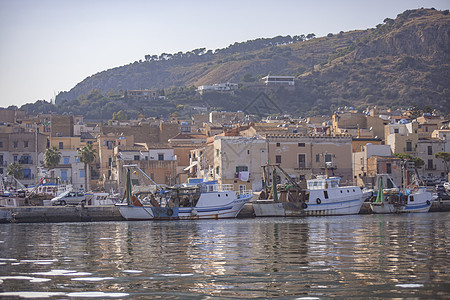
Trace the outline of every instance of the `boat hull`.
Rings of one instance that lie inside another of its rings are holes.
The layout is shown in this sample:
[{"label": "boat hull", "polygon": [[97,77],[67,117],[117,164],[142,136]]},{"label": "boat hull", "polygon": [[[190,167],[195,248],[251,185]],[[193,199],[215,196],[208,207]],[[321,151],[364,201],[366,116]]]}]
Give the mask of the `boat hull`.
[{"label": "boat hull", "polygon": [[319,201],[321,203],[315,203],[307,202],[307,206],[304,210],[299,206],[296,208],[286,205],[289,203],[278,203],[263,201],[258,201],[253,204],[254,212],[256,217],[278,217],[311,216],[324,216],[343,215],[358,214],[365,199],[362,197],[356,197],[353,199],[347,199],[343,200],[337,199],[330,199]]},{"label": "boat hull", "polygon": [[210,219],[219,219],[236,218],[242,208],[252,197],[250,194],[236,199],[223,205],[215,206],[185,207],[175,207],[171,208],[167,207],[140,206],[136,206],[124,204],[116,204],[124,219],[129,220],[187,220]]},{"label": "boat hull", "polygon": [[400,213],[424,213],[429,211],[435,198],[430,192],[423,192],[419,191],[418,193],[411,194],[413,202],[409,196],[406,204],[395,204],[386,202],[378,203],[371,203],[370,205],[373,213],[377,214]]}]

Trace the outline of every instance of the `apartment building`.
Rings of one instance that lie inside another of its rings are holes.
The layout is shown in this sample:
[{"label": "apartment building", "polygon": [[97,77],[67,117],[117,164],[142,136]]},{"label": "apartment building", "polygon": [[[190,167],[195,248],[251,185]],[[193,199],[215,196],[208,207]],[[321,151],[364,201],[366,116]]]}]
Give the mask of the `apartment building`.
[{"label": "apartment building", "polygon": [[322,174],[332,176],[340,176],[342,184],[348,184],[352,183],[352,137],[348,135],[328,136],[292,134],[277,135],[265,135],[268,145],[268,160],[269,164],[279,164],[290,176],[298,181],[312,178],[312,176]]},{"label": "apartment building", "polygon": [[385,126],[385,144],[390,145],[391,149],[393,153],[407,153],[416,156],[417,152],[418,134],[418,122],[412,122],[404,124],[401,123],[389,124]]},{"label": "apartment building", "polygon": [[[211,147],[206,149],[210,151],[210,157],[213,156],[213,160],[206,159],[206,166],[208,170],[209,179],[216,180],[223,184],[232,184],[235,190],[245,190],[260,191],[263,187],[262,181],[263,175],[263,171],[262,167],[266,165],[268,157],[266,140],[257,136],[250,137],[232,136],[215,136]],[[199,164],[205,166],[204,161],[200,161]]]}]

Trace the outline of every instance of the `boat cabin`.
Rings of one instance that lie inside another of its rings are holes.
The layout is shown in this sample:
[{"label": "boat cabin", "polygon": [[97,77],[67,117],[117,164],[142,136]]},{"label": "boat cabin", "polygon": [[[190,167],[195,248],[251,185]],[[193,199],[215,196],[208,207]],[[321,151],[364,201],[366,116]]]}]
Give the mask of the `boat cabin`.
[{"label": "boat cabin", "polygon": [[315,179],[307,180],[307,188],[310,190],[318,190],[329,189],[338,188],[341,177],[337,177],[325,178],[325,176],[319,176]]}]

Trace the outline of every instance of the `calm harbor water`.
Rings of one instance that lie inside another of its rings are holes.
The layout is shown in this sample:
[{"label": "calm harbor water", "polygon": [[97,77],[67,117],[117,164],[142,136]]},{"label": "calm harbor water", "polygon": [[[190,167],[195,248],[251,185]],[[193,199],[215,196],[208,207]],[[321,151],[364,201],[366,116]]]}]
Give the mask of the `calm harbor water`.
[{"label": "calm harbor water", "polygon": [[0,224],[0,298],[17,297],[64,299],[71,298],[175,299],[238,298],[321,299],[333,297],[346,298],[386,297],[391,298],[450,298],[450,244],[449,239],[450,213],[430,213],[395,215],[363,215],[331,217],[242,219],[230,220],[155,222],[56,223],[46,224]]}]

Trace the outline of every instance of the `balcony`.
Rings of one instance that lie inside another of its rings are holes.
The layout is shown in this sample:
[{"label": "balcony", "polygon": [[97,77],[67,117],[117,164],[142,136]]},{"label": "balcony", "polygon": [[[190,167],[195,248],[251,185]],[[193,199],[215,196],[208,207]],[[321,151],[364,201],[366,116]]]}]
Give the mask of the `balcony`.
[{"label": "balcony", "polygon": [[311,168],[305,167],[298,167],[293,169],[296,171],[311,171]]},{"label": "balcony", "polygon": [[427,165],[425,168],[425,170],[436,170],[437,169],[436,165]]}]

